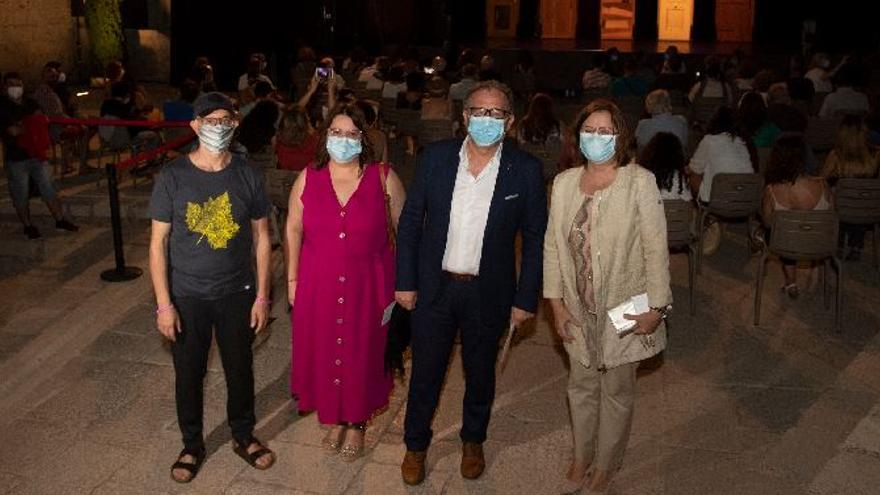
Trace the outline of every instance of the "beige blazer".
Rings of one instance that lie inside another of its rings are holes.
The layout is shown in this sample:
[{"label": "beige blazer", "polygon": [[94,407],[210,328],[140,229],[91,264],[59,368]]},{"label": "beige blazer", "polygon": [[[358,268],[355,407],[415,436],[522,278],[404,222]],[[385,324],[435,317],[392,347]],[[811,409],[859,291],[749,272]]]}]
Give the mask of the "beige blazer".
[{"label": "beige blazer", "polygon": [[597,326],[600,330],[597,353],[600,362],[596,366],[609,368],[646,359],[662,351],[666,345],[666,329],[665,322],[650,336],[632,334],[619,338],[606,312],[635,295],[647,292],[650,307],[662,307],[672,303],[669,268],[666,223],[662,200],[653,174],[635,163],[620,168],[614,181],[608,188],[595,192],[593,213],[590,218],[590,238],[592,250],[593,284],[598,316],[589,315],[582,306],[577,293],[575,265],[567,241],[574,219],[585,197],[580,188],[583,167],[567,170],[556,177],[553,187],[549,217],[544,246],[544,298],[561,299],[582,331],[575,333],[573,342],[564,343],[570,356],[587,367],[591,366],[586,337],[583,331],[585,318],[597,318]]}]

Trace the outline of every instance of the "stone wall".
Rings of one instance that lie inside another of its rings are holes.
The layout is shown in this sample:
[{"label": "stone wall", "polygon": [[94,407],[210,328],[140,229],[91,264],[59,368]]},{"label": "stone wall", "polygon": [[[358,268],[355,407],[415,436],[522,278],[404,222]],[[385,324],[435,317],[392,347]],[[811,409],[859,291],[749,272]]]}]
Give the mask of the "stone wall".
[{"label": "stone wall", "polygon": [[28,82],[34,82],[39,78],[41,67],[49,60],[60,60],[69,71],[75,61],[75,49],[74,24],[70,9],[70,0],[0,0],[0,11],[2,18],[0,29],[0,72],[19,71]]}]

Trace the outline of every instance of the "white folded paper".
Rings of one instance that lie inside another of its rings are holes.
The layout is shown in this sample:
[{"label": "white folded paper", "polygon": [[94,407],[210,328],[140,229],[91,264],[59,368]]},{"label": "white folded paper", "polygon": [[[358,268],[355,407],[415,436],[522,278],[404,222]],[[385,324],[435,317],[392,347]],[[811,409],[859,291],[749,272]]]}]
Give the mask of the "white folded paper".
[{"label": "white folded paper", "polygon": [[624,319],[624,315],[636,315],[648,312],[650,310],[647,293],[643,293],[634,296],[608,311],[608,315],[617,331],[618,335],[622,337],[632,331],[636,325],[636,321]]},{"label": "white folded paper", "polygon": [[382,319],[381,326],[384,326],[389,323],[396,303],[395,301],[392,301],[386,308],[383,313]]}]

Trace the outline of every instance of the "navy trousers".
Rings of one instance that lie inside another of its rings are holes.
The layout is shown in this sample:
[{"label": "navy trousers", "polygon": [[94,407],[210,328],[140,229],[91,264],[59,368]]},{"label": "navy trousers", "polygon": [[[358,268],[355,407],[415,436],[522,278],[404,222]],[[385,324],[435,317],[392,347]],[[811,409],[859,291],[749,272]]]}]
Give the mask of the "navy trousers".
[{"label": "navy trousers", "polygon": [[485,441],[495,393],[495,367],[499,340],[505,328],[488,327],[482,320],[478,280],[464,281],[449,280],[434,301],[418,301],[412,316],[412,369],[405,422],[405,442],[408,450],[423,451],[429,447],[433,433],[431,426],[457,332],[461,331],[462,358],[466,384],[460,437],[462,441],[480,443]]}]

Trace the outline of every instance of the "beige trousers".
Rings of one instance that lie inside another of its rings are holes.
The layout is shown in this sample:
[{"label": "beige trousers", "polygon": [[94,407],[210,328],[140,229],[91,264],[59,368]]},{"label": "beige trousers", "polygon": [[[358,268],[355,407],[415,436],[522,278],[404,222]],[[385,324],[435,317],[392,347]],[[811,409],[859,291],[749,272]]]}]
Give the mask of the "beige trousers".
[{"label": "beige trousers", "polygon": [[[597,371],[595,364],[588,368],[575,360],[570,358],[570,372],[567,390],[571,417],[575,460],[580,462],[591,463],[595,468],[606,471],[614,471],[620,468],[630,433],[634,409],[635,387],[637,363],[626,364],[601,372]],[[595,349],[591,349],[591,363],[597,362]]]}]

